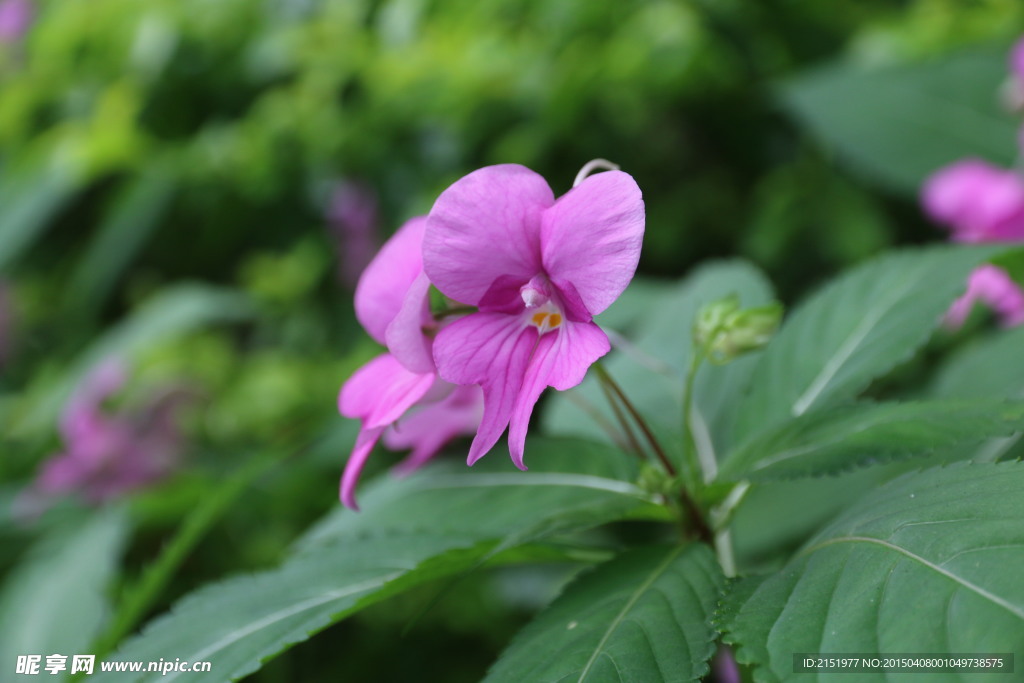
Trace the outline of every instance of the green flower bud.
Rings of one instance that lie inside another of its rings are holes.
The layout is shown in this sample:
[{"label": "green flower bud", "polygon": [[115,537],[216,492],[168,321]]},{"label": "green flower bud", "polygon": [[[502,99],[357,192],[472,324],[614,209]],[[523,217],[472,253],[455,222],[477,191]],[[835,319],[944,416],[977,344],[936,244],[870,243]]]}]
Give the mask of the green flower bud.
[{"label": "green flower bud", "polygon": [[721,365],[728,363],[744,354],[763,348],[775,334],[781,321],[783,306],[777,302],[764,306],[741,310],[739,299],[735,294],[730,296],[704,306],[698,313],[694,329],[694,341],[697,346],[712,363]]}]

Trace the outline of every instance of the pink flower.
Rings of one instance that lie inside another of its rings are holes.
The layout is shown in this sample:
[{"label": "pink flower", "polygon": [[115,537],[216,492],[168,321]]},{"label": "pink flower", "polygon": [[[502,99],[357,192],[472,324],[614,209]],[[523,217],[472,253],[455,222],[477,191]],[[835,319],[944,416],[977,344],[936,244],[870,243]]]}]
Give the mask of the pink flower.
[{"label": "pink flower", "polygon": [[[431,351],[433,335],[439,327],[429,309],[429,281],[424,273],[421,253],[425,223],[424,218],[414,218],[406,223],[384,246],[360,277],[355,296],[356,317],[372,337],[391,351],[380,355],[361,368],[343,385],[339,397],[339,410],[343,416],[362,420],[362,426],[341,480],[340,498],[347,507],[357,509],[355,487],[372,449],[383,434],[389,446],[399,448],[411,447],[414,451],[399,467],[400,472],[408,472],[425,463],[449,440],[461,434],[472,434],[480,422],[481,400],[479,390],[458,388],[438,378]],[[412,415],[399,421],[411,409]]]},{"label": "pink flower", "polygon": [[992,265],[983,265],[973,271],[969,279],[967,292],[953,303],[946,315],[946,323],[951,327],[957,328],[963,325],[975,302],[981,301],[996,312],[1005,328],[1024,324],[1024,292],[1004,270]]},{"label": "pink flower", "polygon": [[1024,84],[1024,39],[1019,39],[1011,49],[1009,57],[1009,65],[1012,77],[1019,83]]},{"label": "pink flower", "polygon": [[170,392],[156,399],[145,409],[137,414],[111,414],[103,409],[102,403],[123,386],[127,376],[123,367],[112,360],[98,366],[84,381],[67,405],[60,418],[59,428],[66,450],[45,463],[28,497],[28,507],[37,509],[56,496],[76,492],[92,503],[101,503],[152,483],[166,476],[177,464],[182,446],[175,416],[184,393]]},{"label": "pink flower", "polygon": [[0,43],[11,43],[17,41],[26,33],[32,22],[34,11],[33,4],[28,0],[0,0]]},{"label": "pink flower", "polygon": [[951,227],[954,240],[964,242],[984,242],[1024,240],[1024,178],[1014,171],[1000,169],[979,160],[964,160],[941,169],[927,180],[922,192],[922,204],[931,217]]},{"label": "pink flower", "polygon": [[637,266],[644,229],[644,208],[639,188],[629,175],[613,170],[588,177],[557,201],[543,177],[520,165],[501,165],[482,168],[460,179],[441,194],[428,216],[423,248],[425,271],[434,285],[449,298],[480,309],[438,331],[432,352],[442,379],[461,385],[481,385],[484,395],[484,415],[467,457],[470,465],[489,451],[509,425],[509,448],[513,462],[522,470],[526,431],[534,405],[545,388],[568,389],[580,383],[590,365],[610,350],[607,336],[591,319],[610,305],[630,282]]}]

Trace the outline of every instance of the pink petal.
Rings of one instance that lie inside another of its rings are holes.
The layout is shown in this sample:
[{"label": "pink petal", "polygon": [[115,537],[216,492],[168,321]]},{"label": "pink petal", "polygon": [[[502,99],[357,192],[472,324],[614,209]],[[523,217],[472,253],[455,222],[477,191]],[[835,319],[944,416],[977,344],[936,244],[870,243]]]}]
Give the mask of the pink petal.
[{"label": "pink petal", "polygon": [[431,281],[447,296],[463,303],[477,305],[498,278],[506,276],[524,284],[541,271],[540,236],[542,212],[554,203],[552,191],[541,176],[520,165],[507,164],[481,168],[458,180],[441,194],[428,215],[424,246],[424,267]]},{"label": "pink petal", "polygon": [[1014,77],[1021,81],[1024,81],[1024,39],[1020,39],[1015,43],[1010,52],[1009,61],[1010,70]]},{"label": "pink petal", "polygon": [[429,390],[436,377],[433,373],[420,374],[411,372],[389,354],[381,354],[356,371],[342,387],[339,397],[339,410],[345,417],[361,419],[365,428],[384,427],[394,422]]},{"label": "pink petal", "polygon": [[417,217],[409,220],[387,241],[359,279],[355,294],[355,310],[357,318],[373,339],[382,344],[386,344],[386,329],[395,317],[399,314],[410,288],[423,271],[421,249],[426,221],[424,217]]},{"label": "pink petal", "polygon": [[384,442],[390,449],[399,450],[412,449],[412,453],[395,468],[396,474],[405,475],[420,467],[437,453],[446,443],[460,435],[469,435],[477,432],[483,412],[483,395],[479,386],[461,386],[456,388],[443,400],[433,404],[424,405],[420,410],[400,419],[384,435]]},{"label": "pink petal", "polygon": [[1014,171],[1000,169],[980,160],[964,160],[941,169],[928,179],[922,191],[922,204],[931,217],[950,226],[957,241],[970,242],[1004,241],[1024,238],[1024,180]]},{"label": "pink petal", "polygon": [[621,294],[632,278],[638,264],[645,223],[644,206],[640,190],[631,176],[619,171],[609,171],[592,175],[559,199],[551,208],[544,212],[541,239],[544,268],[553,282],[564,281],[572,283],[590,314],[596,315],[604,310]]},{"label": "pink petal", "polygon": [[498,440],[509,422],[537,336],[537,328],[525,325],[521,317],[485,312],[472,314],[454,322],[440,331],[434,343],[434,356],[440,377],[449,382],[464,385],[480,384],[484,394],[484,412],[479,430],[471,446],[467,462],[471,465],[488,452]]},{"label": "pink petal", "polygon": [[430,312],[429,297],[430,280],[422,272],[409,288],[402,307],[386,329],[385,338],[388,349],[397,360],[410,371],[418,373],[433,373],[435,369],[431,351],[432,340],[424,334],[424,328],[433,322]]},{"label": "pink petal", "polygon": [[589,366],[610,351],[610,342],[604,332],[595,323],[577,323],[567,322],[557,331],[541,336],[527,368],[524,379],[511,416],[508,441],[512,461],[521,469],[526,469],[523,463],[523,456],[529,421],[534,407],[544,389],[549,386],[561,391],[577,386],[583,379]]},{"label": "pink petal", "polygon": [[85,440],[91,440],[104,430],[104,417],[101,411],[102,402],[119,390],[127,380],[127,372],[123,364],[116,360],[109,359],[100,363],[87,374],[70,399],[61,414],[59,426],[64,441],[69,444]]},{"label": "pink petal", "polygon": [[353,510],[359,510],[355,497],[355,489],[366,462],[373,448],[385,427],[378,427],[369,429],[365,428],[360,430],[352,452],[346,464],[340,484],[340,497],[344,505]]},{"label": "pink petal", "polygon": [[990,265],[983,265],[973,271],[969,279],[966,293],[955,301],[946,314],[946,324],[954,328],[962,326],[975,303],[980,301],[997,313],[1003,325],[1010,328],[1024,323],[1024,291],[1003,269]]}]

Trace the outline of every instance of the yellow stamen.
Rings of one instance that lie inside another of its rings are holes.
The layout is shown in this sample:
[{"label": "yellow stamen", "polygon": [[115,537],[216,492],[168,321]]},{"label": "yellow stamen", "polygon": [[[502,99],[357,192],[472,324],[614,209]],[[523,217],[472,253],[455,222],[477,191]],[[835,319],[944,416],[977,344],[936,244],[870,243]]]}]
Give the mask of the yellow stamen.
[{"label": "yellow stamen", "polygon": [[539,312],[532,315],[532,322],[539,327],[543,325],[545,321],[549,314],[544,312]]},{"label": "yellow stamen", "polygon": [[549,320],[549,324],[551,328],[555,328],[559,326],[562,322],[562,318],[560,314],[556,313],[551,313]]}]

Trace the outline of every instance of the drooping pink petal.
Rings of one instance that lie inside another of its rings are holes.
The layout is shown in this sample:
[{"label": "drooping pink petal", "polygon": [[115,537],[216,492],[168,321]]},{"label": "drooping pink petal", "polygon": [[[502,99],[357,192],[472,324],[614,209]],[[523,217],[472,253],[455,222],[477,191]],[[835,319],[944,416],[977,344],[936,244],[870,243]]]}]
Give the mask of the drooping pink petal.
[{"label": "drooping pink petal", "polygon": [[343,386],[339,395],[339,410],[345,417],[361,419],[364,429],[387,426],[397,420],[401,415],[426,394],[436,379],[433,373],[422,374],[410,372],[390,354],[385,353],[373,359],[354,373]]},{"label": "drooping pink petal", "polygon": [[435,370],[431,349],[431,339],[425,335],[424,328],[433,322],[430,312],[429,295],[430,281],[422,272],[409,288],[402,307],[386,329],[385,339],[388,349],[395,358],[410,371],[418,373],[429,373]]},{"label": "drooping pink petal", "polygon": [[340,484],[340,497],[344,505],[349,508],[355,510],[359,509],[355,496],[356,486],[368,458],[385,427],[368,428],[364,427],[360,431],[352,452],[346,464]]},{"label": "drooping pink petal", "polygon": [[360,277],[355,294],[355,310],[357,318],[373,339],[382,344],[386,344],[386,329],[401,309],[410,288],[422,272],[422,254],[421,249],[426,221],[422,216],[409,220],[388,240]]},{"label": "drooping pink petal", "polygon": [[520,391],[516,399],[510,421],[508,442],[512,461],[521,469],[526,469],[523,460],[525,441],[530,418],[535,404],[546,387],[550,386],[562,391],[577,386],[583,379],[589,366],[610,351],[610,343],[606,334],[595,323],[578,323],[566,322],[559,330],[541,336],[530,359]]},{"label": "drooping pink petal", "polygon": [[472,314],[454,322],[440,331],[434,343],[434,356],[440,377],[449,382],[464,385],[480,384],[484,394],[484,412],[479,430],[471,446],[467,462],[471,465],[488,452],[498,440],[508,424],[522,384],[527,365],[537,339],[537,328],[525,325],[520,316],[484,312]]},{"label": "drooping pink petal", "polygon": [[544,270],[552,281],[565,281],[571,283],[592,316],[604,311],[622,292],[632,279],[639,259],[645,223],[644,206],[640,190],[631,176],[619,171],[608,171],[589,176],[579,185],[560,198],[543,216],[541,238]]},{"label": "drooping pink petal", "polygon": [[455,387],[448,396],[439,402],[425,405],[419,410],[401,419],[385,432],[383,439],[386,446],[394,450],[412,449],[411,454],[393,469],[398,475],[405,475],[420,467],[436,454],[448,442],[458,436],[473,434],[479,426],[483,411],[483,394],[478,386]]},{"label": "drooping pink petal", "polygon": [[94,435],[102,434],[104,419],[101,409],[102,402],[118,391],[127,380],[127,372],[124,365],[112,358],[101,362],[86,375],[69,400],[60,416],[59,427],[62,437],[68,443],[72,443],[92,440]]},{"label": "drooping pink petal", "polygon": [[991,265],[983,265],[973,271],[969,279],[966,293],[955,301],[946,314],[946,324],[954,328],[962,326],[976,302],[982,302],[996,313],[1004,326],[1011,327],[1024,324],[1024,290],[1001,268]]},{"label": "drooping pink petal", "polygon": [[441,194],[428,215],[423,247],[425,269],[431,281],[447,296],[463,303],[477,305],[498,278],[508,276],[523,284],[540,271],[540,243],[541,213],[555,202],[551,189],[540,175],[520,165],[507,164],[481,168],[458,180]]}]

